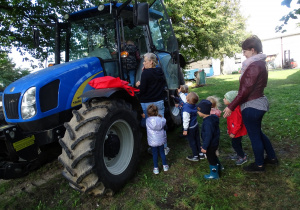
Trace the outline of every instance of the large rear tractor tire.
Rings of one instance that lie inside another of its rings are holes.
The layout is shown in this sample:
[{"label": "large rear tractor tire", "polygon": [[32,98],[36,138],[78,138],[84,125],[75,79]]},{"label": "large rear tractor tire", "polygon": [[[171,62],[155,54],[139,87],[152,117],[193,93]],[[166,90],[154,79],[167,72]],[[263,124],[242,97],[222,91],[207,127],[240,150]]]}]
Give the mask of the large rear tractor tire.
[{"label": "large rear tractor tire", "polygon": [[62,153],[59,157],[59,161],[63,164],[64,168],[62,174],[68,180],[71,187],[79,191],[95,195],[112,194],[122,188],[125,184],[136,172],[140,152],[141,138],[137,117],[137,113],[133,111],[131,105],[122,100],[110,99],[104,99],[101,101],[93,101],[89,104],[84,104],[81,109],[73,111],[73,117],[69,123],[65,123],[66,133],[64,137],[59,141],[62,148]]}]

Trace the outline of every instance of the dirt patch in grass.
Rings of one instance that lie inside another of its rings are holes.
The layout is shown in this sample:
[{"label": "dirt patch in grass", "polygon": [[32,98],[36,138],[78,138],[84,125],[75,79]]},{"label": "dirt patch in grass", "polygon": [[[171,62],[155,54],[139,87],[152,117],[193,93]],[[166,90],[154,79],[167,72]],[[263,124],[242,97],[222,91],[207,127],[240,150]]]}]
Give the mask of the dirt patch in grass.
[{"label": "dirt patch in grass", "polygon": [[59,161],[54,161],[50,163],[49,163],[42,168],[38,170],[33,172],[29,175],[25,177],[20,178],[13,180],[1,180],[0,184],[3,183],[7,183],[5,184],[10,186],[5,191],[5,193],[2,193],[0,197],[0,201],[3,200],[7,200],[20,193],[30,194],[38,188],[46,184],[55,177],[59,175],[61,173],[62,169],[62,168],[58,162]]}]

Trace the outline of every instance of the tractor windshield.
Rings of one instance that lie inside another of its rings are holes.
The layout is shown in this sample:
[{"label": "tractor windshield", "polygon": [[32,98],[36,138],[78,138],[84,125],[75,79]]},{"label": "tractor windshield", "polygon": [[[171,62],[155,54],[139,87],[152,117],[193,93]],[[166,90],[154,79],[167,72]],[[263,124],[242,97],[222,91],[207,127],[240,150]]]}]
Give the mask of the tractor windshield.
[{"label": "tractor windshield", "polygon": [[93,17],[87,18],[73,22],[71,27],[70,50],[70,60],[75,60],[79,59],[83,57],[90,57],[92,56],[99,57],[105,60],[108,59],[112,59],[112,55],[116,50],[117,45],[115,37],[115,24],[114,19],[112,15],[108,13],[102,15]]}]

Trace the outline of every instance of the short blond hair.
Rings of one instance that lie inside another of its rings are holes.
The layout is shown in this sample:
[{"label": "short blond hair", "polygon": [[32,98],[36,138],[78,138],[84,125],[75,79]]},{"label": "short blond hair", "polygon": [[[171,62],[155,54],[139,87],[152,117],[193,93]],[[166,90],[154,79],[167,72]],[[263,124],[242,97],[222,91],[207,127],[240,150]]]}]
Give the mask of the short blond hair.
[{"label": "short blond hair", "polygon": [[218,108],[220,105],[220,101],[219,103],[220,99],[216,96],[208,96],[206,99],[212,103],[212,108]]},{"label": "short blond hair", "polygon": [[187,85],[181,85],[180,87],[180,91],[183,93],[188,93],[188,89],[189,89]]}]

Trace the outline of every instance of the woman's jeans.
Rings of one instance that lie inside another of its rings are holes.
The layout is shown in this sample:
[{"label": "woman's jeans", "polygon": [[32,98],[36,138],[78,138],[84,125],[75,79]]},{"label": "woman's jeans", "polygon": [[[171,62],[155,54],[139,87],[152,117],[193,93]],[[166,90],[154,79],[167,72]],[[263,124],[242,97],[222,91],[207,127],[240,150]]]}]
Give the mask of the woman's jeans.
[{"label": "woman's jeans", "polygon": [[158,153],[159,153],[162,160],[163,165],[167,165],[166,157],[165,154],[164,149],[164,145],[162,145],[158,147],[151,147],[152,149],[153,158],[154,168],[158,168]]},{"label": "woman's jeans", "polygon": [[242,118],[247,130],[249,138],[250,138],[254,155],[255,157],[255,161],[256,165],[260,165],[259,166],[264,164],[264,151],[265,149],[268,158],[271,159],[275,159],[276,157],[275,152],[269,139],[262,131],[261,128],[262,119],[265,113],[265,111],[258,110],[250,107],[249,108],[245,108],[242,112]]},{"label": "woman's jeans", "polygon": [[242,147],[242,136],[236,138],[232,138],[232,146],[235,151],[239,157],[244,158],[245,155]]},{"label": "woman's jeans", "polygon": [[158,112],[163,118],[164,116],[164,110],[165,112],[164,101],[162,100],[155,102],[141,103],[142,108],[145,115],[145,118],[142,119],[141,124],[142,127],[146,127],[146,118],[148,117],[147,114],[147,107],[152,104],[156,105],[158,108]]},{"label": "woman's jeans", "polygon": [[[147,107],[152,104],[156,105],[158,108],[158,114],[160,114],[163,118],[164,116],[164,110],[165,112],[164,102],[165,101],[161,100],[160,101],[144,103],[141,103],[142,108],[145,115],[145,118],[142,118],[141,122],[141,126],[145,128],[146,128],[146,120],[148,116],[147,115]],[[167,143],[165,143],[164,145],[165,149],[167,147]]]}]

